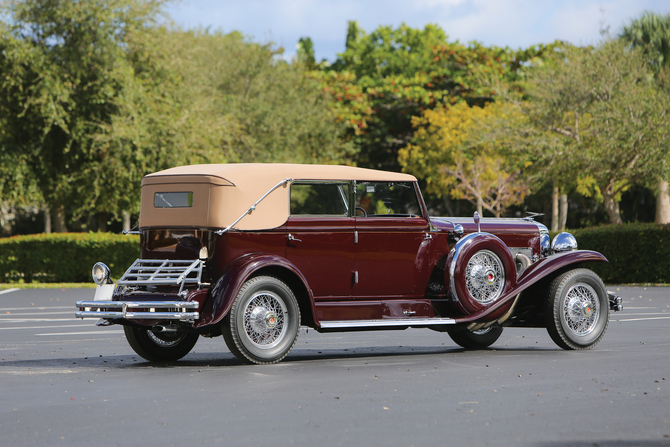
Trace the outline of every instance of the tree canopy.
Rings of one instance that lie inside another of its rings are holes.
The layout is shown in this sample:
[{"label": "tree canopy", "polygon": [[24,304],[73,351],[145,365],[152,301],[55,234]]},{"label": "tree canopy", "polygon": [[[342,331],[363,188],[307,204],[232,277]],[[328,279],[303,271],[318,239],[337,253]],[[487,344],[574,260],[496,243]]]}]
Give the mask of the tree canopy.
[{"label": "tree canopy", "polygon": [[622,223],[618,203],[621,193],[633,184],[664,175],[666,167],[662,162],[667,155],[665,149],[668,127],[668,103],[665,95],[659,95],[641,50],[629,49],[617,41],[605,41],[596,47],[582,48],[565,45],[561,48],[558,57],[534,71],[530,83],[529,115],[536,127],[561,139],[563,144],[555,146],[561,151],[556,153],[542,149],[535,154],[538,159],[550,159],[547,165],[565,173],[569,173],[581,183],[584,193],[591,184],[602,197],[611,222]]}]

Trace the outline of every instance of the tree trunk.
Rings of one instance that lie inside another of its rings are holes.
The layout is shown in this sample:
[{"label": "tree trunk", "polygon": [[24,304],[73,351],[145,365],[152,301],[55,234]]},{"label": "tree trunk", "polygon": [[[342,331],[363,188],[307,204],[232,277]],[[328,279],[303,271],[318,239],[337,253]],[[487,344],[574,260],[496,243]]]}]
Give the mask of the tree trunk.
[{"label": "tree trunk", "polygon": [[100,232],[107,232],[107,217],[106,213],[98,213],[97,218],[97,231]]},{"label": "tree trunk", "polygon": [[559,197],[559,231],[564,231],[566,226],[568,210],[568,201],[567,194],[561,194]]},{"label": "tree trunk", "polygon": [[604,201],[604,206],[608,214],[611,223],[616,224],[623,224],[620,213],[619,203],[614,200],[613,185],[611,182],[607,187],[600,187],[601,191]]},{"label": "tree trunk", "polygon": [[483,200],[480,198],[478,198],[477,201],[477,211],[482,218],[483,216]]},{"label": "tree trunk", "polygon": [[45,226],[44,228],[44,232],[48,234],[52,233],[52,229],[51,212],[50,208],[46,207],[44,211],[44,222]]},{"label": "tree trunk", "polygon": [[53,228],[54,232],[59,233],[63,233],[67,232],[66,224],[65,219],[65,211],[64,206],[59,204],[55,204],[52,209],[52,213],[51,220],[52,218]]},{"label": "tree trunk", "polygon": [[129,231],[131,227],[131,217],[129,212],[125,211],[122,212],[123,224],[123,231]]},{"label": "tree trunk", "polygon": [[559,227],[559,189],[557,185],[554,185],[552,192],[552,210],[551,227],[551,231],[554,232],[558,231]]},{"label": "tree trunk", "polygon": [[659,183],[658,190],[656,198],[656,206],[655,223],[670,223],[670,196],[669,185],[668,181],[662,180]]}]

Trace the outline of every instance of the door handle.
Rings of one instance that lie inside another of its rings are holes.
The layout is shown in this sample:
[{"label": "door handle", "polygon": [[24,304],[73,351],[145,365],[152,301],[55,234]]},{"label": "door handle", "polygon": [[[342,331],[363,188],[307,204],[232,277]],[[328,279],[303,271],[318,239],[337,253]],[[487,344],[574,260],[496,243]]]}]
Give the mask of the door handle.
[{"label": "door handle", "polygon": [[294,237],[293,235],[289,233],[288,236],[288,241],[293,242],[301,242],[303,241],[299,239]]}]

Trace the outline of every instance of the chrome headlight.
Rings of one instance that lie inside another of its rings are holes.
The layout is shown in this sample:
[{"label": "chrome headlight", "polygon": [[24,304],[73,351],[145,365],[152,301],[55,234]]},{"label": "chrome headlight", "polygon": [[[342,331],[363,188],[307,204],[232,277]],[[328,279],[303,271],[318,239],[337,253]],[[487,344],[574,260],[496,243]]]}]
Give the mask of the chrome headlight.
[{"label": "chrome headlight", "polygon": [[578,247],[576,239],[572,234],[566,232],[562,232],[555,236],[552,242],[551,247],[553,253],[559,253],[569,251],[577,250]]},{"label": "chrome headlight", "polygon": [[92,271],[92,277],[94,282],[98,285],[108,284],[112,284],[110,277],[110,271],[108,267],[102,262],[98,262],[93,266]]},{"label": "chrome headlight", "polygon": [[540,235],[540,247],[541,257],[546,257],[551,255],[551,242],[550,238],[548,234],[543,233],[541,234]]}]

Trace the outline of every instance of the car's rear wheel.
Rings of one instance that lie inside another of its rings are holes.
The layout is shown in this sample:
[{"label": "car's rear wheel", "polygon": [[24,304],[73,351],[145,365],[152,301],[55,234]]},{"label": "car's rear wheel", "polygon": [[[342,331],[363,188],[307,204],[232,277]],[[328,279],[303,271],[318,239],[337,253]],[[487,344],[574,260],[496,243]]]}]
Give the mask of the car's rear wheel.
[{"label": "car's rear wheel", "polygon": [[586,269],[575,269],[562,274],[552,281],[549,288],[549,294],[545,309],[545,319],[548,332],[554,342],[560,347],[567,350],[581,350],[593,348],[603,337],[609,323],[609,303],[607,291],[601,280],[593,271]]},{"label": "car's rear wheel", "polygon": [[497,341],[502,334],[503,328],[501,327],[491,327],[474,331],[464,330],[449,332],[449,335],[453,341],[463,348],[474,350],[487,348]]},{"label": "car's rear wheel", "polygon": [[298,303],[291,289],[283,282],[276,278],[267,276],[260,276],[248,280],[239,291],[229,313],[222,322],[222,331],[225,342],[232,353],[242,362],[253,364],[269,364],[279,362],[288,354],[296,342],[300,325],[300,312]]},{"label": "car's rear wheel", "polygon": [[175,361],[180,359],[189,353],[198,340],[200,334],[194,333],[163,333],[157,334],[148,329],[129,326],[124,326],[125,335],[132,349],[139,355],[146,360],[156,362]]}]

